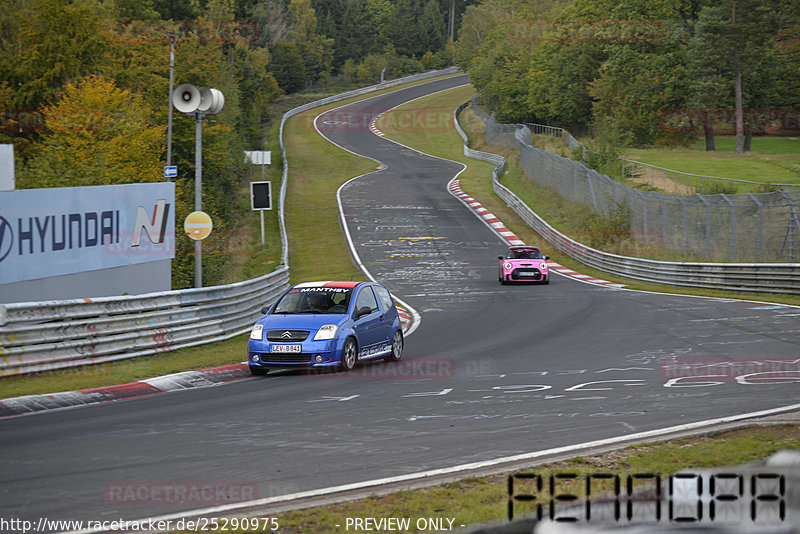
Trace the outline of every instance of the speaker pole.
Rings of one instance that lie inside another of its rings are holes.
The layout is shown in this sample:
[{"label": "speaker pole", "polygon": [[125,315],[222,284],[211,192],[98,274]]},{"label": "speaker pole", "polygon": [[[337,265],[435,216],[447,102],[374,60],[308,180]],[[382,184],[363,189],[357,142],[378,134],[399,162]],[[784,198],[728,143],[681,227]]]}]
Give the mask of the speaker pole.
[{"label": "speaker pole", "polygon": [[[195,211],[202,211],[202,125],[204,113],[197,111],[194,113],[196,122],[195,181]],[[195,288],[202,288],[202,240],[199,239],[195,241],[195,259],[194,272]]]},{"label": "speaker pole", "polygon": [[175,45],[176,39],[175,32],[169,32],[170,48],[169,82],[168,128],[167,155],[167,166],[171,166],[172,138],[173,110],[172,100],[173,96],[174,74]]},{"label": "speaker pole", "polygon": [[[191,84],[185,83],[178,86],[172,94],[172,103],[175,108],[184,113],[194,116],[196,122],[195,137],[195,212],[202,212],[202,124],[206,114],[217,114],[224,108],[224,95],[218,89],[201,88],[199,89]],[[194,276],[195,288],[202,288],[202,238],[195,240],[195,255]]]}]

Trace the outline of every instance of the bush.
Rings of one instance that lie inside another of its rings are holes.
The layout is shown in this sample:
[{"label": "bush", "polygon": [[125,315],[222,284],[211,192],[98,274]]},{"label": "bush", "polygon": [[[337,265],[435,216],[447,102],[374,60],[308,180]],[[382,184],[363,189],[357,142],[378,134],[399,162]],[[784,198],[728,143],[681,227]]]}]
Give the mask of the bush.
[{"label": "bush", "polygon": [[697,187],[697,192],[704,195],[725,194],[736,194],[738,191],[736,183],[723,180],[713,180],[711,181],[704,181],[698,189]]},{"label": "bush", "polygon": [[621,203],[616,203],[607,217],[588,211],[584,212],[582,217],[581,226],[587,229],[588,234],[586,240],[589,246],[600,249],[606,249],[619,244],[630,237],[630,221],[631,211],[627,206]]}]

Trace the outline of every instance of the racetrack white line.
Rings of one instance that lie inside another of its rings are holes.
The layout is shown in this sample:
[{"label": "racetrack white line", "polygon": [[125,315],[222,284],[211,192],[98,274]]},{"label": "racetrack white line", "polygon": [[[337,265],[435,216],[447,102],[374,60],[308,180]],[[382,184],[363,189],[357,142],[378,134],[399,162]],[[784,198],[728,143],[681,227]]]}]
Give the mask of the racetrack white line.
[{"label": "racetrack white line", "polygon": [[[179,519],[184,517],[218,515],[256,507],[288,502],[300,499],[330,495],[343,492],[370,488],[394,483],[418,481],[438,476],[456,474],[466,471],[491,468],[503,464],[537,459],[558,454],[577,453],[583,450],[619,444],[624,442],[648,439],[668,434],[690,431],[710,426],[740,421],[800,409],[800,403],[789,406],[686,424],[573,445],[505,457],[432,470],[365,481],[273,497],[194,510],[141,520],[141,522]],[[349,247],[357,264],[364,274],[374,281],[372,276],[364,266],[356,251],[343,215],[340,192],[343,187],[353,180],[373,173],[368,173],[346,181],[337,192],[340,217]],[[623,291],[633,291],[643,293],[709,299],[720,301],[752,302],[762,304],[764,302],[693,295],[663,293],[624,288]],[[90,534],[103,531],[97,530],[72,531],[70,534]],[[330,142],[351,153],[364,157],[337,144],[323,135]],[[475,214],[494,230],[478,213]],[[368,158],[382,165],[376,158]],[[386,139],[399,145],[405,146],[390,139]],[[415,324],[419,325],[419,320],[415,318]],[[316,129],[316,117],[314,123]]]},{"label": "racetrack white line", "polygon": [[[364,264],[356,249],[344,215],[341,196],[341,192],[343,188],[353,181],[386,168],[386,165],[378,159],[356,153],[337,143],[322,133],[317,124],[318,119],[323,115],[352,104],[353,103],[332,108],[314,117],[313,123],[314,127],[318,134],[332,144],[352,154],[369,159],[376,162],[379,166],[378,170],[363,174],[349,179],[338,188],[336,193],[338,210],[340,224],[343,230],[349,250],[357,266],[364,274],[369,279],[374,282],[378,282]],[[404,336],[410,336],[419,326],[421,322],[421,316],[414,308],[404,301],[392,294],[394,299],[402,305],[412,316],[413,320],[411,326],[404,332]]]},{"label": "racetrack white line", "polygon": [[[585,450],[608,446],[630,441],[637,441],[660,436],[666,434],[686,432],[704,427],[740,421],[800,409],[800,403],[788,407],[772,409],[674,426],[663,429],[648,431],[556,448],[449,467],[377,479],[278,496],[211,507],[138,520],[132,520],[131,523],[140,523],[145,524],[163,521],[174,521],[180,518],[206,516],[218,516],[243,509],[260,507],[302,499],[325,496],[343,492],[365,489],[394,483],[418,481],[433,477],[455,474],[460,472],[491,468],[502,464],[518,462],[569,453],[573,454]],[[61,534],[92,534],[106,532],[103,530],[88,529],[77,531],[71,531]]]}]

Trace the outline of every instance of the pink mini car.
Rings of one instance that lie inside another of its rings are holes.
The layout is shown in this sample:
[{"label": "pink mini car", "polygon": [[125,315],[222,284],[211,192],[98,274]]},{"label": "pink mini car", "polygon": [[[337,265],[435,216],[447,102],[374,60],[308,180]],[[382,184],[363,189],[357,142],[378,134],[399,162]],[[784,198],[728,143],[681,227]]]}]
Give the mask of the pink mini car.
[{"label": "pink mini car", "polygon": [[538,247],[525,245],[509,246],[505,256],[497,257],[500,261],[498,279],[501,284],[506,284],[510,282],[533,282],[549,284],[549,271],[547,261],[550,256],[543,256]]}]

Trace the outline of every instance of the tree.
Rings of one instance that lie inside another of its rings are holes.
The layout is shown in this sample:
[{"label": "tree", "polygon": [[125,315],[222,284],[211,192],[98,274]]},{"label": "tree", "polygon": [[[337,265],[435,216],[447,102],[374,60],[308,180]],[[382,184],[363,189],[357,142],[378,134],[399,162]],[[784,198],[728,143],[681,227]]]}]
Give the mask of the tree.
[{"label": "tree", "polygon": [[328,76],[332,69],[333,47],[334,39],[325,38],[317,33],[317,22],[315,11],[311,6],[311,0],[291,0],[288,7],[291,26],[289,31],[288,40],[295,45],[303,61],[305,76],[305,81],[311,81]]},{"label": "tree", "polygon": [[152,124],[148,118],[149,112],[140,95],[118,88],[111,80],[98,76],[89,76],[74,84],[69,82],[55,104],[43,108],[47,130],[43,143],[42,153],[31,161],[29,166],[20,173],[19,187],[23,188],[77,186],[151,182],[162,180],[161,156],[164,149],[165,127]]},{"label": "tree", "polygon": [[764,59],[777,38],[778,31],[785,22],[780,15],[782,6],[780,0],[708,0],[700,12],[692,48],[696,76],[708,79],[697,88],[694,99],[724,108],[725,92],[722,88],[722,82],[732,88],[735,111],[736,153],[745,153],[745,119],[743,106],[749,89],[743,85],[743,80],[762,68]]},{"label": "tree", "polygon": [[424,52],[432,52],[440,50],[443,46],[447,38],[447,31],[446,22],[441,12],[436,0],[429,0],[425,6],[418,23],[420,40],[420,49]]},{"label": "tree", "polygon": [[290,25],[288,12],[282,2],[278,0],[268,0],[259,4],[253,8],[253,15],[254,21],[259,25],[259,46],[273,45],[287,39],[289,31]]},{"label": "tree", "polygon": [[160,14],[156,8],[154,0],[116,0],[115,4],[115,8],[117,20],[123,21],[144,20],[156,20],[160,18]]},{"label": "tree", "polygon": [[288,93],[294,92],[303,88],[305,82],[308,78],[305,65],[302,54],[299,48],[294,42],[284,41],[278,43],[272,47],[270,54],[271,58],[269,66],[270,70],[281,89]]},{"label": "tree", "polygon": [[427,51],[422,48],[422,38],[418,21],[420,21],[424,7],[423,0],[398,0],[392,3],[392,15],[393,25],[386,29],[389,40],[393,43],[399,54],[417,57]]},{"label": "tree", "polygon": [[159,18],[163,20],[184,21],[193,20],[201,14],[201,8],[198,0],[183,0],[179,1],[171,0],[152,0],[153,8],[160,14]]},{"label": "tree", "polygon": [[14,48],[3,47],[6,53],[0,59],[0,76],[16,88],[8,103],[16,109],[34,109],[51,99],[65,83],[99,71],[102,67],[108,46],[102,34],[106,24],[101,11],[94,2],[87,0],[33,0],[16,6],[18,10],[12,16],[18,26],[13,36]]}]

